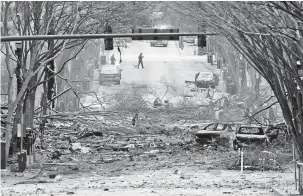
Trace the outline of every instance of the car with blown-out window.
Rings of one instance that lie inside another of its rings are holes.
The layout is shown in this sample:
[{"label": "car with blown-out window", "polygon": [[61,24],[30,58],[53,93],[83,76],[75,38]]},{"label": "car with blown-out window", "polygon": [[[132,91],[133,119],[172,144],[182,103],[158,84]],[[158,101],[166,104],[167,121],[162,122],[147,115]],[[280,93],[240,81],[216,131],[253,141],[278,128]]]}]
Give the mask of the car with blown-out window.
[{"label": "car with blown-out window", "polygon": [[101,85],[105,83],[114,83],[118,85],[120,85],[121,77],[121,73],[122,69],[118,66],[114,65],[105,65],[101,67],[99,75],[99,84]]},{"label": "car with blown-out window", "polygon": [[235,132],[236,130],[236,125],[233,123],[211,123],[209,124],[200,130],[196,132],[196,141],[200,144],[204,144],[208,143],[217,138],[225,132]]},{"label": "car with blown-out window", "polygon": [[270,141],[269,137],[271,136],[266,135],[265,131],[266,127],[264,127],[257,125],[242,125],[244,126],[239,126],[239,127],[236,132],[234,141],[233,142],[233,146],[234,150],[237,150],[243,146],[249,146],[253,144],[259,146],[263,144],[268,144]]}]

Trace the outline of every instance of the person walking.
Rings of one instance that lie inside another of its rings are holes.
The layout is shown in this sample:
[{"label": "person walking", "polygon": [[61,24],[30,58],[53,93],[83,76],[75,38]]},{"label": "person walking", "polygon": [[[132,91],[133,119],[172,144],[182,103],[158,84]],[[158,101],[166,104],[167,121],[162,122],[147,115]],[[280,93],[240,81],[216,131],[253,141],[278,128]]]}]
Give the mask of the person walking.
[{"label": "person walking", "polygon": [[142,54],[141,52],[138,58],[139,59],[138,66],[138,70],[141,63],[142,68],[144,68],[142,59],[143,59],[144,56]]},{"label": "person walking", "polygon": [[115,65],[116,60],[114,56],[114,54],[113,54],[110,59],[111,63],[111,65]]}]

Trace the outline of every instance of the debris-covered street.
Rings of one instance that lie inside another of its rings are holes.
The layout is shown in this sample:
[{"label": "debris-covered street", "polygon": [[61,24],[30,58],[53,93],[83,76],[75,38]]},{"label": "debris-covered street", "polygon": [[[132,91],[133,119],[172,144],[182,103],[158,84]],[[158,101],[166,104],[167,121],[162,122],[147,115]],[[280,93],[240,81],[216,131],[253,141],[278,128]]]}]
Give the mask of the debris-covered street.
[{"label": "debris-covered street", "polygon": [[[138,127],[126,126],[110,126],[99,136],[83,133],[93,133],[93,129],[88,130],[85,126],[73,125],[66,125],[58,122],[48,128],[46,136],[47,150],[37,150],[37,160],[46,160],[44,165],[37,163],[23,173],[13,173],[13,175],[3,177],[1,186],[3,195],[64,195],[68,194],[83,195],[119,195],[123,194],[132,195],[199,195],[203,194],[208,195],[273,195],[272,187],[293,185],[293,176],[290,170],[283,164],[283,171],[256,171],[246,170],[242,173],[238,170],[227,170],[238,157],[238,152],[214,143],[209,145],[199,145],[193,138],[199,124],[194,123],[188,124],[181,121],[171,124],[150,125],[151,119],[145,119],[139,119],[141,123]],[[141,131],[144,126],[146,131]]]},{"label": "debris-covered street", "polygon": [[8,196],[104,195],[108,196],[175,195],[194,196],[248,195],[255,196],[303,194],[303,67],[302,2],[284,2],[266,1],[262,2],[152,1],[1,1],[1,8],[1,157],[1,195]]},{"label": "debris-covered street", "polygon": [[[203,124],[198,122],[180,120],[173,123],[172,119],[167,119],[167,113],[156,117],[140,116],[138,126],[133,126],[128,122],[107,121],[101,130],[81,123],[64,123],[55,120],[47,125],[45,137],[45,150],[37,149],[36,154],[37,162],[31,166],[23,173],[13,172],[7,176],[2,176],[1,186],[3,195],[64,195],[68,194],[83,195],[119,195],[123,194],[132,195],[142,194],[147,195],[220,195],[224,194],[233,195],[273,195],[272,187],[282,187],[294,186],[292,171],[289,164],[283,164],[281,170],[271,171],[258,171],[246,170],[242,173],[238,170],[227,170],[238,159],[238,152],[228,148],[228,144],[219,145],[215,142],[205,145],[201,145],[195,141],[195,134]],[[248,163],[259,162],[260,154],[256,153],[254,157],[247,153]],[[292,158],[286,150],[287,157],[278,157],[278,161],[290,162]]]}]

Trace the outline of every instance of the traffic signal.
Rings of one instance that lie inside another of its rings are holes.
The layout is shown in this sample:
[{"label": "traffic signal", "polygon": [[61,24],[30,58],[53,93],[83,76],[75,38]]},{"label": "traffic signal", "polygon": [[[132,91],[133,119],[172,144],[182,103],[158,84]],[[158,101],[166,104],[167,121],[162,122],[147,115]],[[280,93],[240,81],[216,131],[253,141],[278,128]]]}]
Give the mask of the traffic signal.
[{"label": "traffic signal", "polygon": [[[113,50],[113,38],[105,38],[104,42],[105,46],[105,50]],[[105,30],[104,33],[107,34],[112,34],[112,27],[110,25],[106,24]]]},{"label": "traffic signal", "polygon": [[206,36],[205,35],[201,35],[199,36],[198,37],[198,46],[202,47],[206,47]]},{"label": "traffic signal", "polygon": [[105,50],[113,50],[113,38],[105,38],[104,42],[105,46]]}]

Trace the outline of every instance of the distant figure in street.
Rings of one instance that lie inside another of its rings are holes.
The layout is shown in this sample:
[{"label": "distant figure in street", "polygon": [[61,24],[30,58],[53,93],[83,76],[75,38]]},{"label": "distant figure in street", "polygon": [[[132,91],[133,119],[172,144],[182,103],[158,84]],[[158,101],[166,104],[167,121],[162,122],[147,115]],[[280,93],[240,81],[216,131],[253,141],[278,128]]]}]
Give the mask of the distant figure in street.
[{"label": "distant figure in street", "polygon": [[110,59],[111,63],[111,65],[115,65],[116,60],[114,56],[114,54],[113,54]]},{"label": "distant figure in street", "polygon": [[142,68],[144,68],[142,59],[143,59],[144,56],[142,54],[141,52],[138,58],[139,59],[138,66],[138,70],[141,63]]},{"label": "distant figure in street", "polygon": [[136,113],[132,120],[132,125],[135,126],[138,121],[138,114]]}]

